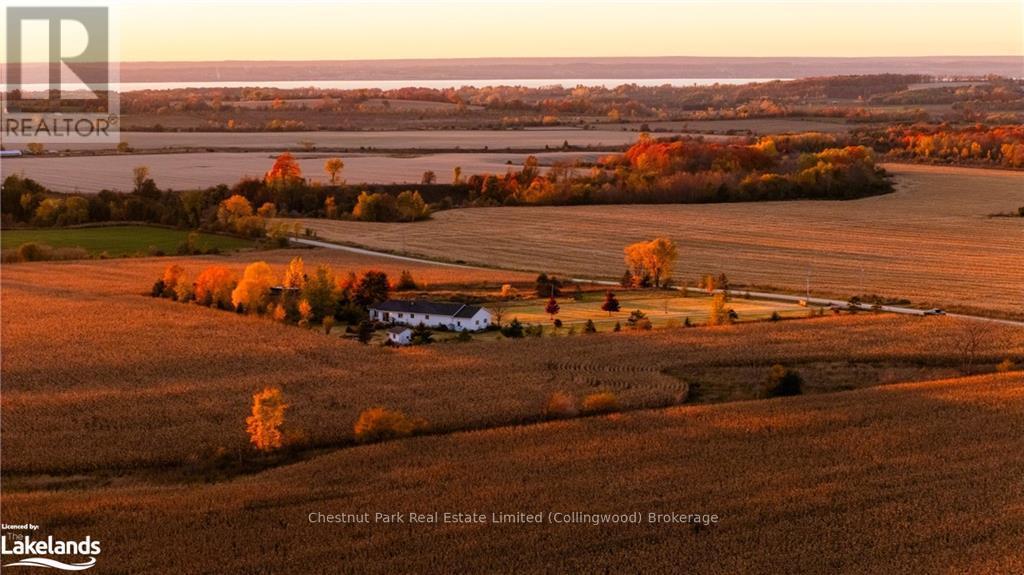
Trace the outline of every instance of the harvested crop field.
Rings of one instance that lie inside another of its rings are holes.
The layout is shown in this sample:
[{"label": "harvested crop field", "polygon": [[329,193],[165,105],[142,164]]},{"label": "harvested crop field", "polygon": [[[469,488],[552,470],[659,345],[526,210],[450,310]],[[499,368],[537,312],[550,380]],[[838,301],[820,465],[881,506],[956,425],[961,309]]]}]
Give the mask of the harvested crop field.
[{"label": "harvested crop field", "polygon": [[[88,193],[97,193],[103,189],[130,191],[132,187],[132,169],[139,165],[149,166],[152,177],[160,187],[178,190],[196,189],[223,184],[233,184],[243,177],[262,177],[274,162],[275,154],[253,152],[239,153],[179,153],[100,156],[41,157],[26,157],[3,161],[2,175],[19,174],[33,179],[54,191]],[[480,173],[504,173],[509,169],[520,169],[528,154],[496,153],[455,153],[394,155],[346,154],[342,156],[345,166],[341,176],[350,184],[367,183],[420,183],[425,170],[433,170],[439,183],[451,183],[453,167],[460,166],[464,176]],[[295,153],[305,177],[325,184],[328,178],[324,171],[324,162],[335,154]],[[594,152],[552,152],[535,154],[543,166],[558,161],[593,161],[605,154]]]},{"label": "harvested crop field", "polygon": [[437,213],[428,221],[411,225],[307,220],[302,225],[318,230],[318,236],[377,248],[518,269],[553,271],[585,277],[621,278],[623,270],[622,249],[626,244],[664,235],[679,243],[676,282],[693,284],[701,274],[725,272],[733,283],[773,287],[803,294],[809,275],[811,293],[845,298],[860,293],[910,299],[916,306],[934,305],[1024,319],[1024,219],[987,217],[1024,206],[1024,172],[889,164],[885,167],[895,175],[896,193],[850,201],[802,201],[691,205],[636,205],[461,209]]},{"label": "harvested crop field", "polygon": [[[809,393],[955,375],[960,364],[953,350],[959,323],[952,319],[879,316],[832,317],[720,327],[566,337],[553,347],[549,339],[438,345],[400,350],[363,346],[340,338],[340,327],[332,336],[259,318],[143,296],[168,263],[177,262],[194,276],[208,264],[228,262],[239,271],[255,254],[215,258],[172,258],[7,265],[2,278],[3,320],[4,473],[63,473],[103,467],[128,469],[205,460],[220,449],[242,449],[247,443],[242,423],[252,393],[266,386],[280,386],[293,404],[290,414],[294,427],[307,435],[310,446],[343,444],[351,440],[352,423],[360,410],[376,405],[396,407],[426,418],[433,430],[477,428],[538,419],[551,392],[561,391],[580,396],[597,391],[613,391],[625,407],[671,404],[683,400],[689,384],[723,398],[753,396],[772,362],[786,362],[805,372]],[[329,261],[336,270],[378,267],[392,274],[407,267],[428,285],[525,279],[512,272],[466,270],[392,262],[334,252],[302,251],[307,267]],[[1024,333],[1005,326],[979,351],[980,363],[990,366],[1008,354],[1024,355]],[[295,250],[261,255],[281,272]]]},{"label": "harvested crop field", "polygon": [[848,124],[842,119],[816,118],[795,118],[762,118],[657,122],[647,123],[652,130],[666,130],[672,132],[696,132],[721,134],[748,133],[759,135],[812,132],[835,133],[847,132],[856,127],[863,127],[863,125]]},{"label": "harvested crop field", "polygon": [[[1018,373],[867,389],[844,394],[669,409],[399,441],[331,452],[307,461],[216,484],[177,485],[116,480],[105,486],[4,494],[5,521],[59,525],[66,533],[103,540],[104,549],[131,549],[115,557],[120,568],[135,573],[200,572],[208,567],[204,558],[216,557],[218,573],[268,572],[361,573],[429,572],[442,565],[449,571],[503,573],[544,572],[630,572],[642,564],[645,572],[744,573],[939,573],[1018,573],[1024,569],[1021,477],[1024,473],[1024,452],[1020,448],[1020,422],[1024,415],[1024,378]],[[440,512],[623,513],[651,511],[718,515],[719,522],[699,529],[691,524],[650,523],[595,526],[556,524],[312,524],[310,513]]]},{"label": "harvested crop field", "polygon": [[[352,440],[352,425],[359,411],[379,404],[425,418],[434,432],[537,420],[550,394],[559,390],[579,397],[599,391],[613,391],[625,408],[678,403],[695,383],[714,398],[753,397],[771,364],[782,361],[802,371],[810,393],[954,375],[961,365],[950,336],[966,325],[951,319],[858,316],[761,323],[719,328],[674,329],[560,338],[555,346],[549,338],[425,346],[399,350],[363,345],[340,338],[341,327],[330,336],[260,318],[143,296],[168,263],[177,262],[194,275],[206,265],[226,262],[240,272],[244,262],[261,257],[281,272],[295,251],[196,258],[165,258],[6,265],[2,279],[2,325],[4,474],[61,473],[100,468],[126,469],[207,461],[219,451],[245,448],[244,423],[252,393],[266,386],[280,386],[293,406],[288,414],[294,430],[305,432],[310,447],[343,445]],[[392,274],[405,267],[430,286],[523,280],[510,272],[465,270],[378,260],[343,253],[303,250],[307,268],[328,261],[336,270],[380,268]],[[979,364],[987,369],[1007,355],[1024,355],[1024,333],[1001,327],[979,352]]]},{"label": "harvested crop field", "polygon": [[[546,145],[556,150],[566,142],[574,146],[625,146],[636,142],[638,133],[633,131],[588,130],[565,128],[543,128],[516,130],[415,130],[357,131],[251,132],[123,132],[120,139],[136,150],[154,150],[187,148],[272,149],[302,149],[302,142],[310,142],[319,148],[359,149],[363,147],[392,150],[401,149],[420,149],[435,150],[460,148],[473,150],[492,149],[543,149]],[[67,149],[114,149],[112,144],[71,144]]]}]

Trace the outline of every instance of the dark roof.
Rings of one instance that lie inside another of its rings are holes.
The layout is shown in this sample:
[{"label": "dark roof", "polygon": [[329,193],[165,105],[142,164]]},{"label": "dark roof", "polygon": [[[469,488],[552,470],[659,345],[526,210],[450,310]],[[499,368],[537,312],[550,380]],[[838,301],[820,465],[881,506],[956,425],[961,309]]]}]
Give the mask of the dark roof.
[{"label": "dark roof", "polygon": [[396,334],[400,334],[406,331],[411,331],[410,327],[402,326],[398,326],[387,329],[388,333]]},{"label": "dark roof", "polygon": [[472,318],[482,307],[454,302],[434,302],[427,300],[388,300],[371,306],[371,309],[389,312],[403,312],[429,314],[462,318]]}]

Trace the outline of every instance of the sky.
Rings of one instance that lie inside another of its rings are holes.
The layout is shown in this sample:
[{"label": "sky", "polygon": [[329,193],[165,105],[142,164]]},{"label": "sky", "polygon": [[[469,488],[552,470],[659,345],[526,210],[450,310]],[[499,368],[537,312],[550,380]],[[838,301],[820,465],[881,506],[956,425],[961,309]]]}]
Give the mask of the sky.
[{"label": "sky", "polygon": [[598,56],[840,56],[1024,55],[1024,0],[929,1],[797,0],[659,0],[481,0],[271,1],[164,1],[119,3],[121,61],[322,60],[411,58]]}]

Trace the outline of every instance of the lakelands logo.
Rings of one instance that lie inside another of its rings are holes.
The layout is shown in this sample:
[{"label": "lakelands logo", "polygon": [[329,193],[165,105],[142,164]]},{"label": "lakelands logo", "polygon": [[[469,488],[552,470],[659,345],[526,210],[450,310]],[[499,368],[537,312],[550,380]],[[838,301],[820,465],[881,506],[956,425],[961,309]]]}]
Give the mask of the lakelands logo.
[{"label": "lakelands logo", "polygon": [[119,101],[116,83],[119,78],[119,68],[112,56],[117,28],[112,22],[111,7],[94,5],[66,6],[7,6],[2,13],[5,33],[3,66],[2,139],[5,144],[64,143],[76,141],[115,142],[119,139]]},{"label": "lakelands logo", "polygon": [[[44,539],[33,539],[30,535],[18,536],[3,535],[0,539],[0,548],[4,561],[8,561],[8,556],[21,557],[15,561],[1,564],[4,568],[15,567],[35,567],[52,568],[67,571],[82,571],[93,567],[97,561],[95,556],[101,553],[100,541],[93,541],[90,535],[81,540],[60,540],[50,536]],[[73,557],[64,556],[88,557],[87,561],[72,562]],[[54,560],[53,555],[60,558]]]}]

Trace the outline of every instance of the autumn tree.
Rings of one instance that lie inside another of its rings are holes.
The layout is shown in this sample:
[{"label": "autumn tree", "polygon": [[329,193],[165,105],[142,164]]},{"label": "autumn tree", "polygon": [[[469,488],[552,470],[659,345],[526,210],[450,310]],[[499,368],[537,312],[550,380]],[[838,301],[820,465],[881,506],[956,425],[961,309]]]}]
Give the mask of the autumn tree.
[{"label": "autumn tree", "polygon": [[163,285],[163,291],[162,295],[173,299],[177,299],[177,293],[176,289],[179,281],[183,278],[185,271],[180,265],[172,264],[166,267],[163,275],[161,281]]},{"label": "autumn tree", "polygon": [[422,176],[421,183],[425,185],[430,185],[436,183],[436,173],[431,170],[426,170]]},{"label": "autumn tree", "polygon": [[500,291],[500,297],[504,300],[512,300],[517,299],[521,296],[518,290],[510,284],[503,284]]},{"label": "autumn tree", "polygon": [[650,277],[656,287],[663,285],[672,274],[674,264],[678,254],[676,244],[668,238],[657,238],[648,242],[640,242],[627,246],[624,250],[625,262],[633,277],[636,285],[636,278]]},{"label": "autumn tree", "polygon": [[285,421],[285,411],[288,405],[284,400],[281,390],[275,387],[268,387],[254,394],[251,415],[246,419],[247,429],[251,442],[255,448],[261,451],[268,452],[278,449],[283,446],[283,436],[281,429]]},{"label": "autumn tree", "polygon": [[354,426],[354,435],[358,441],[368,441],[383,440],[407,436],[426,426],[425,422],[410,418],[400,411],[387,409],[382,407],[375,407],[362,411]]},{"label": "autumn tree", "polygon": [[399,220],[410,222],[423,219],[429,216],[429,209],[418,191],[407,190],[400,193],[395,200],[395,205]]},{"label": "autumn tree", "polygon": [[369,193],[363,190],[358,197],[352,213],[357,220],[364,221],[375,221],[379,222],[394,221],[399,218],[399,213],[397,203],[395,197],[386,193]]},{"label": "autumn tree", "polygon": [[174,298],[179,302],[186,303],[192,301],[194,298],[194,284],[191,280],[187,272],[183,272],[178,278],[174,290]]},{"label": "autumn tree", "polygon": [[545,308],[545,312],[548,313],[553,321],[555,315],[559,313],[560,309],[560,306],[554,296],[551,296],[548,301]]},{"label": "autumn tree", "polygon": [[297,184],[302,183],[302,175],[300,166],[293,156],[289,152],[284,152],[277,157],[271,169],[265,174],[264,179],[265,183],[272,188],[282,188]]},{"label": "autumn tree", "polygon": [[326,265],[320,265],[317,269],[315,274],[306,281],[301,293],[302,299],[309,305],[309,315],[303,318],[313,322],[322,322],[325,317],[333,316],[336,310],[336,284],[333,273],[330,267]]},{"label": "autumn tree", "polygon": [[262,236],[266,229],[265,220],[260,216],[254,214],[252,206],[248,199],[241,195],[235,194],[224,200],[219,204],[217,212],[217,220],[222,229],[228,230],[244,236],[253,237]]},{"label": "autumn tree", "polygon": [[303,298],[299,302],[297,308],[300,319],[299,325],[303,327],[309,327],[312,319],[312,307],[309,301]]},{"label": "autumn tree", "polygon": [[701,279],[699,287],[709,293],[713,293],[717,288],[717,281],[714,275],[709,274],[705,274]]},{"label": "autumn tree", "polygon": [[271,219],[277,217],[277,209],[275,205],[271,202],[265,202],[261,207],[257,209],[257,215],[263,218],[267,219]]},{"label": "autumn tree", "polygon": [[143,188],[150,177],[150,168],[144,165],[133,167],[132,174],[133,172],[133,179],[134,191],[138,193],[142,192]]},{"label": "autumn tree", "polygon": [[339,177],[345,165],[343,161],[339,158],[332,158],[325,161],[324,168],[325,172],[329,175],[331,185],[335,185],[339,182]]},{"label": "autumn tree", "polygon": [[195,286],[195,298],[197,302],[203,305],[219,307],[223,309],[232,309],[232,294],[237,284],[237,277],[235,273],[225,266],[210,266],[202,271],[196,279]]},{"label": "autumn tree", "polygon": [[726,297],[724,293],[718,292],[712,298],[709,309],[708,325],[713,326],[724,325],[730,320],[726,308]]},{"label": "autumn tree", "polygon": [[609,290],[606,294],[605,300],[602,304],[601,309],[604,311],[608,312],[609,316],[614,312],[618,312],[620,309],[620,305],[614,292]]},{"label": "autumn tree", "polygon": [[333,219],[337,218],[338,214],[338,210],[336,201],[334,196],[327,196],[324,202],[324,207],[325,217],[329,219]]},{"label": "autumn tree", "polygon": [[452,183],[457,185],[462,183],[462,168],[458,166],[453,168],[453,178]]},{"label": "autumn tree", "polygon": [[306,280],[303,259],[299,256],[295,256],[290,262],[281,282],[283,287],[287,290],[300,290],[304,287]]},{"label": "autumn tree", "polygon": [[263,313],[267,305],[271,287],[276,284],[276,277],[272,269],[266,262],[258,261],[248,265],[244,271],[242,278],[231,294],[231,302],[234,307],[250,313]]}]

